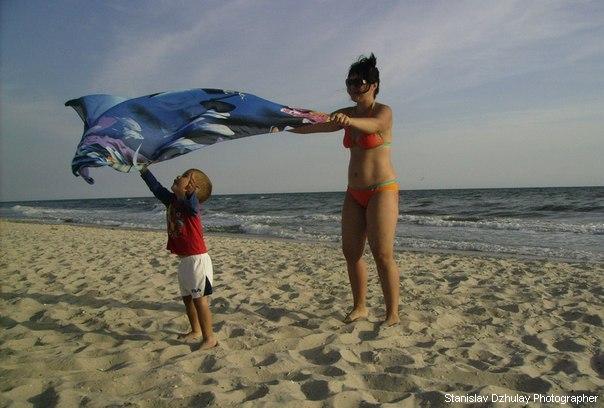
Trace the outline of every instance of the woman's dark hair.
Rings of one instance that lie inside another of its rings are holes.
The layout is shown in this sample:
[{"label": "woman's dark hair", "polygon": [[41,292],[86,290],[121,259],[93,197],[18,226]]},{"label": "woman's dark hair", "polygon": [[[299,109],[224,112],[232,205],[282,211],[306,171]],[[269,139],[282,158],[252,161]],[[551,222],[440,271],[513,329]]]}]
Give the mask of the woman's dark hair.
[{"label": "woman's dark hair", "polygon": [[379,92],[379,84],[380,86],[379,71],[376,65],[376,57],[372,52],[369,57],[360,56],[358,60],[350,66],[348,76],[355,75],[366,80],[370,84],[376,83],[377,87],[374,93],[374,98]]}]

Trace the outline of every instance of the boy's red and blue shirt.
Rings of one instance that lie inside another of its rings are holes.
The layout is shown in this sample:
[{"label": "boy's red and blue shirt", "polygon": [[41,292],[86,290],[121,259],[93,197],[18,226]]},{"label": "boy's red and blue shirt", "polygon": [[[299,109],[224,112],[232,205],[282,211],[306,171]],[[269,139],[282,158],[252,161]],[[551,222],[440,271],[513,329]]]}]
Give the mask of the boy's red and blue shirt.
[{"label": "boy's red and blue shirt", "polygon": [[141,173],[141,176],[155,197],[159,199],[167,208],[167,230],[168,236],[167,249],[174,254],[182,256],[188,256],[202,254],[207,252],[203,234],[203,226],[201,220],[200,204],[195,194],[192,194],[184,199],[179,199],[175,194],[164,187],[160,184],[150,171],[147,170]]}]

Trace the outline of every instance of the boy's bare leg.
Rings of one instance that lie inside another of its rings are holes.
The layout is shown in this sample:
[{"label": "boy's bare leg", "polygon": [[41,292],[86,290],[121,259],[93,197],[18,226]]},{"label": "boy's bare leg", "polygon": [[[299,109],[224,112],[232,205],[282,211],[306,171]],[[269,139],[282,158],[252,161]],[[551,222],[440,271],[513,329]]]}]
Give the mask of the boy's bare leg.
[{"label": "boy's bare leg", "polygon": [[217,346],[218,342],[214,334],[212,324],[212,315],[209,306],[208,296],[204,296],[202,297],[193,299],[193,300],[201,328],[203,338],[200,350],[207,349]]},{"label": "boy's bare leg", "polygon": [[202,332],[195,305],[192,296],[184,296],[182,297],[185,307],[187,316],[191,327],[191,331],[187,333],[183,333],[178,336],[179,339],[188,340],[193,340],[197,339],[202,336]]}]

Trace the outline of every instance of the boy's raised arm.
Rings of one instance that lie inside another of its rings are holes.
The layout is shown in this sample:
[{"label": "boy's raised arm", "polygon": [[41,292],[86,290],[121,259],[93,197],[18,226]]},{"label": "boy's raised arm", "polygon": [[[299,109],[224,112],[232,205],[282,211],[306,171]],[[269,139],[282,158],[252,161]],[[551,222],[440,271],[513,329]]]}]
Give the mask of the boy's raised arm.
[{"label": "boy's raised arm", "polygon": [[140,170],[140,174],[142,178],[145,182],[154,196],[160,200],[164,205],[168,206],[172,200],[173,193],[161,185],[147,167],[145,167]]}]

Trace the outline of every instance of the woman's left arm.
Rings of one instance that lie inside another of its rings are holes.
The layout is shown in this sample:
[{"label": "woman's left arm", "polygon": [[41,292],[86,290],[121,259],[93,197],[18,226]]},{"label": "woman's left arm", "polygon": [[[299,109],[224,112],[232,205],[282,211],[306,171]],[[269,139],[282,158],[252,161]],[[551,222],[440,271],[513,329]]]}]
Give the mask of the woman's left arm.
[{"label": "woman's left arm", "polygon": [[382,104],[372,117],[363,117],[357,118],[348,116],[340,113],[333,116],[332,121],[345,127],[350,126],[366,134],[377,133],[383,133],[392,127],[392,111],[390,107]]}]

